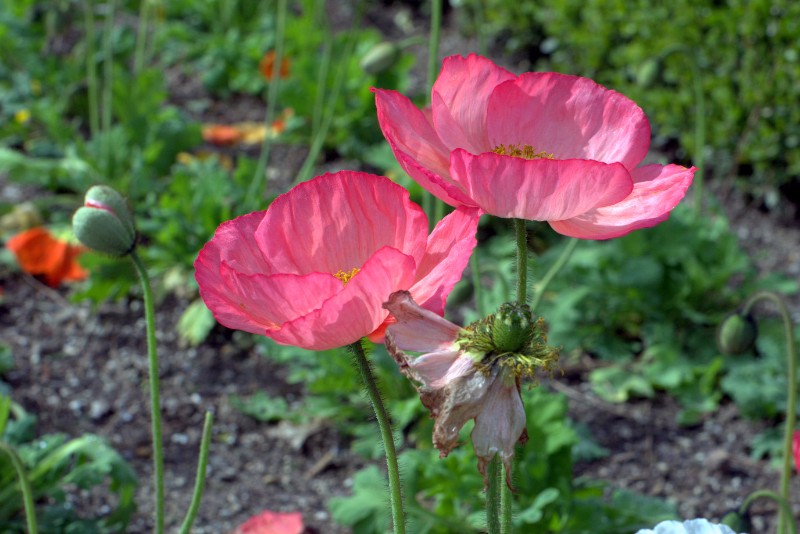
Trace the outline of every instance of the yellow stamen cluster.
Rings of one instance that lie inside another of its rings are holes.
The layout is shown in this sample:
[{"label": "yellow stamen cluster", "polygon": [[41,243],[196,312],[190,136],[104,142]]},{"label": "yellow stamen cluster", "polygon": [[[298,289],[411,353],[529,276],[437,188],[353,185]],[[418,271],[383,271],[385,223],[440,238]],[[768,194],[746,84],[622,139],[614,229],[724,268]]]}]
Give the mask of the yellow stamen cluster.
[{"label": "yellow stamen cluster", "polygon": [[497,154],[528,159],[554,159],[554,154],[549,152],[541,151],[537,152],[535,148],[529,145],[508,144],[510,145],[500,144],[491,151]]},{"label": "yellow stamen cluster", "polygon": [[336,278],[340,280],[343,284],[347,284],[361,269],[353,267],[350,271],[345,271],[341,270],[332,275]]}]

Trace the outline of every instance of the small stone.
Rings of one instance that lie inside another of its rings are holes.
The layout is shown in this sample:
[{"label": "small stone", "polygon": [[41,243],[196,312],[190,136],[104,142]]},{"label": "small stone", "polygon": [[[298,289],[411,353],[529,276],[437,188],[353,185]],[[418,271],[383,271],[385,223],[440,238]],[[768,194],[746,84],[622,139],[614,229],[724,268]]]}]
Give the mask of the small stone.
[{"label": "small stone", "polygon": [[111,412],[111,406],[107,401],[100,399],[91,402],[89,410],[89,415],[92,420],[97,420],[101,419],[106,416]]}]

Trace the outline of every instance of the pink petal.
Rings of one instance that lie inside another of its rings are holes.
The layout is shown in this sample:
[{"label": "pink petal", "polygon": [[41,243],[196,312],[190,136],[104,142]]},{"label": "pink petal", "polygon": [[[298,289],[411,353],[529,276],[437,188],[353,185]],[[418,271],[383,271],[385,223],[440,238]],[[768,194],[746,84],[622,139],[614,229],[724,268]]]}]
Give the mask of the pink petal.
[{"label": "pink petal", "polygon": [[321,176],[300,184],[273,202],[255,233],[255,239],[264,256],[269,258],[276,271],[303,275],[312,272],[327,272],[333,274],[359,267],[379,249],[387,245],[413,257],[416,263],[420,262],[424,254],[428,225],[427,218],[419,206],[409,200],[409,192],[387,178],[359,172],[343,171]]},{"label": "pink petal", "polygon": [[325,350],[346,346],[366,336],[381,325],[387,314],[381,305],[396,290],[409,287],[413,283],[416,267],[413,258],[389,247],[384,247],[377,252],[362,266],[360,271],[346,284],[343,290],[323,303],[320,308],[300,318],[283,324],[280,330],[267,332],[268,336],[282,344],[292,345],[311,350]]},{"label": "pink petal", "polygon": [[800,473],[800,430],[795,430],[792,437],[792,451],[795,467],[799,475]]},{"label": "pink petal", "polygon": [[302,514],[298,512],[285,513],[275,512],[266,510],[250,518],[244,523],[235,529],[232,534],[301,534],[305,527],[302,518]]},{"label": "pink petal", "polygon": [[610,163],[619,162],[629,169],[633,169],[646,155],[650,141],[650,125],[644,113],[633,101],[586,78],[553,73],[525,73],[514,81],[503,83],[496,88],[489,99],[487,128],[491,149],[502,144],[531,145],[535,150],[553,153],[557,159],[588,159]]},{"label": "pink petal", "polygon": [[414,300],[408,291],[398,291],[391,294],[387,301],[383,305],[395,318],[397,322],[390,325],[387,331],[387,336],[391,335],[396,346],[403,350],[418,352],[435,352],[445,350],[452,350],[454,342],[462,329],[431,311],[420,307]]},{"label": "pink petal", "polygon": [[269,276],[255,274],[249,275],[239,273],[223,262],[220,272],[223,284],[216,293],[219,301],[204,298],[206,304],[221,324],[230,328],[248,330],[236,322],[244,320],[257,322],[262,328],[254,333],[263,335],[268,331],[279,329],[283,323],[297,319],[321,307],[324,302],[344,290],[344,286],[340,280],[327,273],[311,273],[307,275],[277,274]]},{"label": "pink petal", "polygon": [[434,127],[443,142],[449,149],[462,148],[476,154],[491,150],[487,133],[487,109],[491,94],[496,87],[503,82],[516,79],[515,75],[480,56],[471,53],[466,58],[461,56],[450,56],[443,61],[442,69],[432,89],[432,107]]},{"label": "pink petal", "polygon": [[486,467],[496,453],[504,463],[507,473],[511,473],[511,462],[513,458],[515,445],[518,441],[527,439],[526,428],[526,417],[518,386],[513,376],[508,375],[501,369],[482,402],[482,411],[478,414],[471,436],[475,453],[479,460],[479,469],[486,479]]},{"label": "pink petal", "polygon": [[432,388],[441,388],[454,380],[476,372],[473,359],[456,351],[446,351],[442,352],[432,352],[413,359],[409,364],[418,378],[416,378],[426,386]]},{"label": "pink petal", "polygon": [[460,280],[474,248],[477,243],[475,236],[481,213],[479,209],[460,207],[442,219],[436,226],[428,238],[427,252],[417,270],[417,282],[411,287],[410,291],[414,298],[420,305],[441,315],[443,314],[447,297],[456,283]]},{"label": "pink petal", "polygon": [[441,142],[426,115],[404,96],[394,91],[375,89],[378,118],[381,129],[401,167],[418,183],[426,190],[449,205],[458,206],[463,204],[472,205],[469,199],[449,179],[449,151]]},{"label": "pink petal", "polygon": [[574,217],[598,206],[605,206],[619,202],[627,197],[633,189],[633,181],[624,166],[618,163],[610,164],[587,160],[526,159],[489,153],[474,155],[459,149],[451,153],[451,172],[454,179],[463,185],[472,199],[487,213],[500,217],[533,220],[559,220]]},{"label": "pink petal", "polygon": [[638,168],[633,170],[634,190],[625,200],[613,205],[594,209],[571,219],[548,221],[555,231],[562,234],[583,239],[607,239],[619,237],[637,229],[651,227],[667,219],[671,210],[678,204],[691,184],[695,169],[671,164],[665,166],[654,164]]},{"label": "pink petal", "polygon": [[241,273],[267,273],[271,269],[268,261],[261,253],[252,237],[254,232],[265,216],[266,211],[260,211],[238,217],[223,223],[217,228],[213,237],[201,250],[195,262],[196,271],[204,270],[214,273],[219,273],[220,262],[224,261]]}]

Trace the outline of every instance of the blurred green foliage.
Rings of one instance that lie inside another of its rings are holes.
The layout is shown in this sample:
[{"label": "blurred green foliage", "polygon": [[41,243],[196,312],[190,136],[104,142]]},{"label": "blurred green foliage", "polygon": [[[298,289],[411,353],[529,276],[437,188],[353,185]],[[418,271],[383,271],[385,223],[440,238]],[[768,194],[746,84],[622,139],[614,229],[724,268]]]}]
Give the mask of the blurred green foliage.
[{"label": "blurred green foliage", "polygon": [[[796,182],[800,171],[800,44],[800,3],[790,0],[678,0],[656,4],[648,0],[567,0],[559,2],[503,2],[499,0],[457,0],[465,29],[493,43],[499,41],[504,51],[527,59],[536,70],[551,70],[586,76],[633,99],[644,109],[654,129],[656,146],[665,146],[668,140],[678,140],[682,160],[696,162],[701,156],[707,158],[712,176],[722,179],[737,179],[738,186],[774,205],[779,187]],[[704,112],[706,146],[698,148],[694,131],[699,112]],[[699,93],[703,94],[704,110],[698,110]]]}]

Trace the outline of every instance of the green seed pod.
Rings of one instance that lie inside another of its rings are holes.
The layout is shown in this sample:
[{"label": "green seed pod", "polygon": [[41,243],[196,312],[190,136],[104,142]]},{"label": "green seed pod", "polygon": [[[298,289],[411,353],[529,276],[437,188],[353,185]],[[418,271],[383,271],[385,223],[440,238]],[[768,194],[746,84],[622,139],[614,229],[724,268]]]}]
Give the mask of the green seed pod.
[{"label": "green seed pod", "polygon": [[87,191],[84,206],[78,209],[72,217],[73,230],[77,238],[86,246],[99,252],[120,257],[127,255],[133,250],[136,240],[136,233],[132,214],[123,197],[115,190],[106,186],[94,186]]},{"label": "green seed pod", "polygon": [[400,55],[400,49],[395,45],[388,42],[380,42],[374,46],[363,55],[359,63],[363,71],[368,74],[378,74],[384,72],[392,66]]},{"label": "green seed pod", "polygon": [[518,352],[529,342],[533,334],[533,320],[529,305],[520,305],[516,303],[504,303],[499,309],[494,318],[492,325],[492,337],[495,348],[500,352]]},{"label": "green seed pod", "polygon": [[757,326],[755,321],[750,314],[745,315],[735,312],[727,317],[721,324],[718,330],[718,344],[719,348],[724,354],[731,355],[741,354],[753,348],[757,335]]}]

